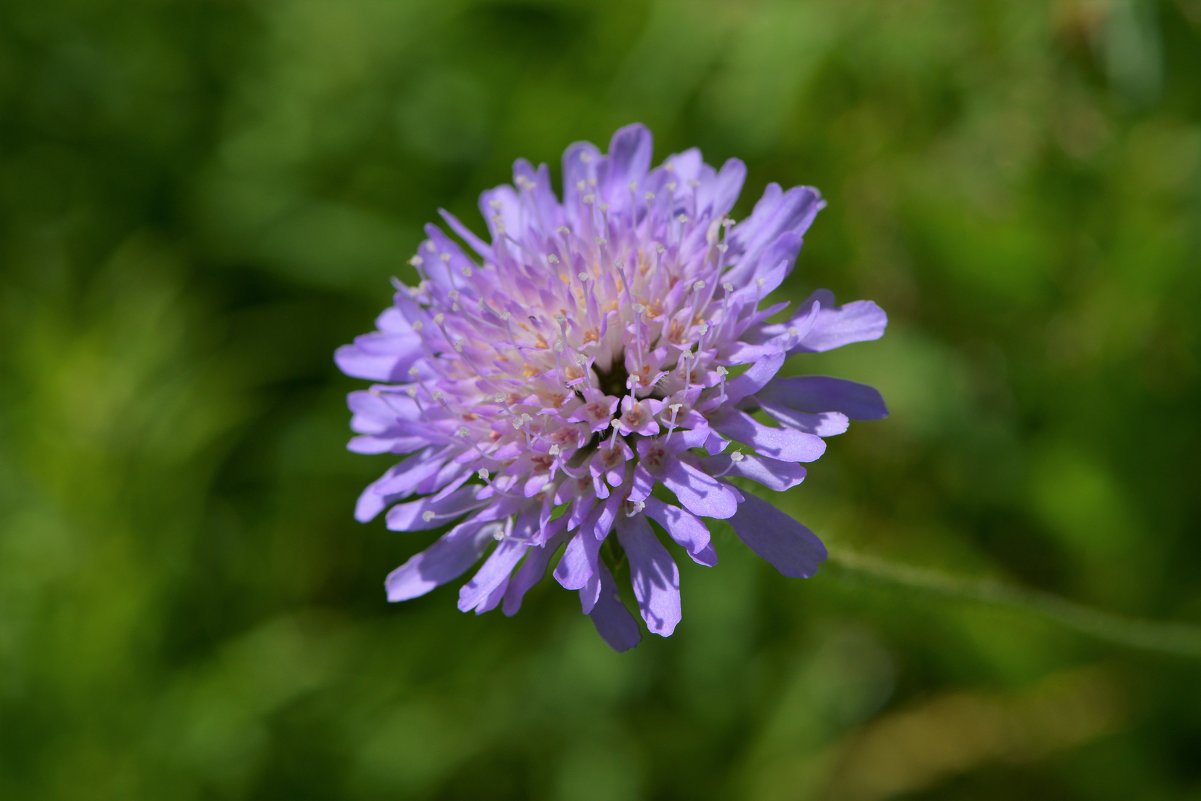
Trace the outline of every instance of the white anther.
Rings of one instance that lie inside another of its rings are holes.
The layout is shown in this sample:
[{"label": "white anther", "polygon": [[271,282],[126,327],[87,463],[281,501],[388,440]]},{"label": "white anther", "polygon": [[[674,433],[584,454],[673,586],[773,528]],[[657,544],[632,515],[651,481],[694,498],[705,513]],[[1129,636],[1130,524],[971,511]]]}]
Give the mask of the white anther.
[{"label": "white anther", "polygon": [[445,320],[445,315],[441,312],[437,312],[433,318],[433,322],[437,325],[441,325]]},{"label": "white anther", "polygon": [[456,435],[462,438],[468,437],[469,433],[469,429],[465,426],[461,426],[456,430]]},{"label": "white anther", "polygon": [[687,223],[689,219],[686,214],[679,214],[677,217],[678,222],[683,223]]},{"label": "white anther", "polygon": [[422,518],[424,522],[429,522],[433,520],[435,516],[434,512],[430,510],[425,510],[422,514]]},{"label": "white anther", "polygon": [[649,191],[645,193],[644,197],[647,202],[655,200],[655,194]]},{"label": "white anther", "polygon": [[736,462],[740,462],[745,458],[743,453],[738,450],[734,450],[730,455],[731,461]]},{"label": "white anther", "polygon": [[488,481],[490,477],[490,472],[486,469],[482,468],[477,471],[477,475],[480,480],[484,481]]},{"label": "white anther", "polygon": [[424,321],[420,320],[412,322],[411,327],[413,331],[418,332],[422,331],[424,327]]},{"label": "white anther", "polygon": [[460,270],[461,274],[465,277],[471,277],[473,274],[473,268],[470,266],[465,266]]},{"label": "white anther", "polygon": [[725,282],[722,286],[724,291],[728,294],[732,294],[734,291],[734,285],[730,282]]},{"label": "white anther", "polygon": [[668,181],[665,186],[669,191],[674,192],[678,186],[677,182],[673,181]]},{"label": "white anther", "polygon": [[505,401],[506,397],[505,393],[501,392],[496,392],[492,397],[493,401],[497,403],[501,403]]},{"label": "white anther", "polygon": [[447,263],[451,260],[451,254],[447,253],[439,253],[439,258],[442,262]]},{"label": "white anther", "polygon": [[553,456],[557,456],[561,453],[561,449],[559,445],[553,443],[548,450],[549,455]]},{"label": "white anther", "polygon": [[453,346],[454,350],[459,353],[463,352],[465,344],[464,339],[459,338],[453,341]]},{"label": "white anther", "polygon": [[645,501],[636,501],[631,504],[629,509],[626,513],[626,517],[632,517],[641,513],[645,507]]},{"label": "white anther", "polygon": [[582,271],[577,274],[577,278],[582,282],[587,282],[591,276],[586,272]]},{"label": "white anther", "polygon": [[548,257],[548,262],[551,264],[558,264],[560,261],[557,255],[552,253]]},{"label": "white anther", "polygon": [[502,201],[498,198],[493,198],[488,201],[490,207],[495,210],[499,210],[503,205]]},{"label": "white anther", "polygon": [[693,290],[698,291],[703,290],[706,286],[706,282],[702,280],[696,280],[692,286]]},{"label": "white anther", "polygon": [[724,366],[719,365],[715,371],[719,377],[724,377],[728,375],[728,369]]},{"label": "white anther", "polygon": [[589,151],[585,150],[580,153],[580,158],[581,162],[586,163],[591,163],[593,159],[593,154]]},{"label": "white anther", "polygon": [[591,193],[586,193],[582,198],[582,202],[587,205],[590,205],[595,202],[596,198],[595,194]]},{"label": "white anther", "polygon": [[445,393],[441,390],[434,390],[431,395],[431,396],[435,402],[441,402],[445,397]]},{"label": "white anther", "polygon": [[409,260],[409,264],[415,267],[419,267],[424,263],[424,259],[419,255],[415,255]]},{"label": "white anther", "polygon": [[633,193],[637,191],[637,181],[630,181],[628,184],[629,192]]}]

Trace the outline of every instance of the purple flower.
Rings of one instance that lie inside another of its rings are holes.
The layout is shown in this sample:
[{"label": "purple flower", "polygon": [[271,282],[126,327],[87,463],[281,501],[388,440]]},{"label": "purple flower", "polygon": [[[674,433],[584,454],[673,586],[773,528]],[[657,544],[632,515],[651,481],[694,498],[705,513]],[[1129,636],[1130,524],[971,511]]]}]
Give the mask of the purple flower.
[{"label": "purple flower", "polygon": [[744,182],[745,166],[733,159],[716,171],[690,149],[651,169],[651,134],[638,124],[617,131],[606,155],[589,143],[575,143],[564,153],[564,200],[552,191],[548,168],[517,161],[513,183],[483,193],[480,203],[490,236],[483,240],[444,210],[441,215],[459,242],[432,224],[412,263],[420,279],[414,287],[397,284],[393,304],[378,317],[377,330],[336,351],[336,362],[347,375],[379,382],[350,396],[354,452],[408,455],[362,493],[355,516],[365,522],[384,512],[393,531],[450,528],[439,540],[388,575],[386,589],[391,602],[419,596],[481,564],[459,593],[460,610],[515,612],[561,550],[553,575],[561,586],[576,591],[603,638],[618,651],[637,644],[641,630],[622,600],[611,567],[627,559],[633,596],[649,631],[668,637],[682,618],[678,567],[661,534],[703,566],[717,561],[705,518],[726,519],[746,545],[788,577],[810,577],[827,554],[812,531],[729,481],[738,477],[781,492],[802,482],[806,463],[823,455],[826,437],[846,431],[849,419],[879,419],[888,413],[879,394],[868,386],[824,376],[776,377],[788,356],[879,338],[887,325],[885,313],[870,300],[837,305],[829,291],[816,291],[782,322],[772,322],[789,304],[761,305],[791,271],[807,229],[824,203],[814,188],[769,186],[748,219],[736,224],[728,215]]}]

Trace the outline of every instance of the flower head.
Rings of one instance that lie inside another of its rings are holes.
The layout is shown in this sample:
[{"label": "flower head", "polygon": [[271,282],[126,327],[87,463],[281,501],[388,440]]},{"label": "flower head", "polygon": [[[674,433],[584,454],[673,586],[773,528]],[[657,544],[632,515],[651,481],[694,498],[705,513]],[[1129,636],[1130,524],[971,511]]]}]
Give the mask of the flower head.
[{"label": "flower head", "polygon": [[738,224],[727,216],[741,189],[746,167],[735,159],[715,170],[690,149],[651,169],[651,133],[635,124],[617,131],[606,155],[589,143],[574,143],[563,156],[564,194],[555,196],[547,167],[517,161],[513,183],[483,193],[480,204],[490,236],[482,239],[447,212],[441,214],[457,241],[433,224],[411,262],[418,276],[413,286],[397,284],[393,304],[378,317],[377,330],[338,350],[335,361],[346,374],[379,383],[350,395],[354,452],[408,454],[361,495],[355,515],[364,522],[385,511],[388,528],[404,532],[451,527],[438,541],[387,576],[388,600],[413,599],[483,563],[460,591],[460,610],[515,612],[562,547],[553,575],[561,586],[576,591],[603,638],[619,651],[637,644],[641,629],[622,601],[609,563],[624,553],[638,607],[649,631],[670,636],[681,616],[678,568],[660,532],[702,566],[718,561],[705,518],[727,519],[743,542],[787,576],[810,577],[827,554],[820,540],[803,525],[729,482],[738,477],[780,492],[801,483],[807,463],[822,456],[826,437],[846,431],[848,420],[885,417],[881,396],[871,387],[825,376],[776,377],[788,356],[881,337],[887,317],[869,300],[837,306],[829,292],[818,290],[781,322],[772,322],[789,304],[763,304],[793,268],[805,231],[824,204],[815,189],[769,186],[749,217]]}]

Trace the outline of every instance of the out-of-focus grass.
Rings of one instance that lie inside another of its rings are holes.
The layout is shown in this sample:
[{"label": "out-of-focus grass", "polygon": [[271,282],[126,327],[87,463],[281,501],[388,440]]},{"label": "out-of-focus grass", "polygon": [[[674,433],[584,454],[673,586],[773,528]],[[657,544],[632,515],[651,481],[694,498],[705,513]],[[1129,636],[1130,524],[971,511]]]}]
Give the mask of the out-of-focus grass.
[{"label": "out-of-focus grass", "polygon": [[852,429],[781,504],[840,549],[1035,587],[1122,614],[1201,622],[1198,468],[1201,336],[1201,13],[1192,1],[1064,0],[1051,4],[707,2],[447,2],[101,3],[61,0],[6,9],[0,47],[0,799],[526,798],[1173,799],[1201,796],[1201,695],[1196,664],[1112,647],[1027,616],[825,575],[805,583],[783,580],[718,527],[719,569],[683,565],[685,620],[676,636],[619,656],[605,649],[569,594],[540,586],[515,620],[459,616],[450,590],[396,608],[383,604],[382,576],[430,540],[352,522],[353,497],[387,463],[346,454],[342,395],[355,385],[332,368],[331,350],[368,326],[438,205],[472,219],[477,191],[505,180],[515,156],[557,163],[564,145],[640,119],[655,130],[660,155],[699,144],[712,161],[739,155],[750,165],[745,213],[766,181],[817,184],[829,201],[784,292],[798,298],[817,285],[881,302],[893,319],[883,342],[792,362],[789,372],[830,372],[879,385],[894,417]]}]

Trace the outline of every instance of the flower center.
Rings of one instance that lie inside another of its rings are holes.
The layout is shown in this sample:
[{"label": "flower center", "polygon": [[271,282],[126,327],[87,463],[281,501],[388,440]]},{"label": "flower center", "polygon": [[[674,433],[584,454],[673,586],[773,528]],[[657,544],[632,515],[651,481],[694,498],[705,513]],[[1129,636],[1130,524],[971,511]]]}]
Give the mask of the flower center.
[{"label": "flower center", "polygon": [[624,354],[618,354],[614,359],[609,370],[596,370],[599,389],[607,395],[619,397],[626,393],[629,375],[624,362]]}]

